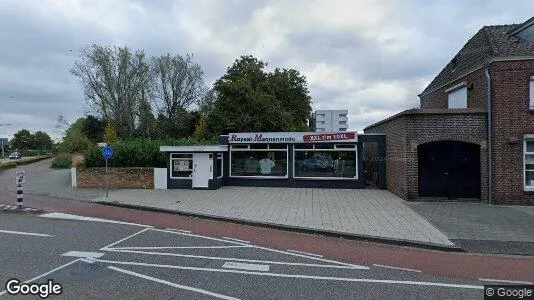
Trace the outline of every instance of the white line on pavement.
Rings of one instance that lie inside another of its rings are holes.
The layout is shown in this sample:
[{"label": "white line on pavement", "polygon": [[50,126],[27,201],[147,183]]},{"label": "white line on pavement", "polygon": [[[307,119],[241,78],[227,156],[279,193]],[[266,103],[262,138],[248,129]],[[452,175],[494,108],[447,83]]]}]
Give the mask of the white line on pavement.
[{"label": "white line on pavement", "polygon": [[422,271],[414,269],[399,267],[383,265],[377,264],[373,264],[373,266],[375,266],[385,268],[399,270],[409,271],[422,273]]},{"label": "white line on pavement", "polygon": [[242,246],[237,245],[233,246],[196,246],[186,247],[188,246],[180,247],[170,247],[172,246],[166,247],[118,247],[114,247],[108,249],[121,250],[140,250],[161,249],[216,249],[237,248],[250,248],[250,246]]},{"label": "white line on pavement", "polygon": [[257,272],[237,270],[193,267],[158,264],[141,263],[137,262],[119,261],[104,260],[96,259],[95,261],[104,263],[126,265],[140,266],[155,267],[175,269],[201,271],[227,273],[232,273],[252,275],[277,277],[322,280],[349,282],[360,282],[373,283],[394,284],[427,286],[447,287],[456,288],[477,289],[481,290],[485,288],[482,286],[444,283],[434,282],[406,281],[360,278],[329,277],[308,275],[290,274],[268,273]]},{"label": "white line on pavement", "polygon": [[98,258],[104,255],[104,253],[92,252],[71,251],[70,251],[61,255],[64,256],[75,257],[84,258]]},{"label": "white line on pavement", "polygon": [[107,250],[108,248],[120,243],[126,240],[144,232],[151,229],[152,228],[146,228],[138,232],[128,236],[122,239],[111,244],[100,249],[101,251],[103,250]]},{"label": "white line on pavement", "polygon": [[53,237],[54,235],[45,234],[37,233],[24,232],[16,231],[4,230],[0,230],[0,233],[14,234],[23,235],[37,236],[46,237]]},{"label": "white line on pavement", "polygon": [[505,283],[518,284],[534,284],[533,282],[523,281],[509,280],[493,279],[479,278],[480,281],[495,282]]},{"label": "white line on pavement", "polygon": [[314,264],[302,263],[288,262],[272,261],[256,260],[236,258],[222,257],[215,257],[195,255],[173,253],[159,252],[141,251],[129,250],[116,250],[113,248],[107,248],[104,250],[112,252],[135,253],[151,255],[170,256],[181,257],[194,258],[205,259],[218,260],[235,261],[257,263],[276,264],[281,265],[304,266],[325,268],[348,269],[362,269],[366,270],[369,269],[368,267],[360,266],[330,265],[322,264]]},{"label": "white line on pavement", "polygon": [[225,262],[225,264],[221,267],[229,269],[237,269],[253,271],[265,271],[263,272],[269,271],[270,266],[269,265],[255,264],[239,263],[233,262]]},{"label": "white line on pavement", "polygon": [[323,255],[315,254],[306,252],[298,251],[289,249],[287,250],[286,251],[294,253],[302,254],[307,255],[318,257],[323,257]]},{"label": "white line on pavement", "polygon": [[152,228],[152,231],[164,232],[193,237],[197,237],[205,239],[213,240],[236,244],[245,246],[249,246],[254,248],[283,254],[315,260],[319,261],[324,262],[332,263],[345,266],[349,266],[355,268],[366,269],[370,269],[367,267],[346,263],[336,261],[317,257],[311,257],[306,255],[279,250],[269,248],[255,245],[247,244],[239,242],[228,240],[209,237],[193,234],[189,234],[173,231],[157,229]]},{"label": "white line on pavement", "polygon": [[247,246],[249,245],[241,242],[239,242],[230,240],[222,239],[211,237],[203,236],[190,233],[186,233],[172,230],[166,230],[153,228],[149,230],[155,231],[169,233],[186,236],[193,237],[197,237],[205,239],[218,241],[233,244]]},{"label": "white line on pavement", "polygon": [[230,240],[243,243],[249,244],[251,242],[247,241],[238,239],[227,237],[221,237],[224,239]]},{"label": "white line on pavement", "polygon": [[171,228],[166,228],[166,230],[172,230],[184,233],[191,233],[191,231],[177,229]]},{"label": "white line on pavement", "polygon": [[222,299],[239,299],[236,298],[220,294],[197,288],[192,287],[178,284],[164,280],[149,276],[134,272],[112,266],[108,266],[109,269],[133,276],[160,283],[177,288],[186,290],[203,294]]},{"label": "white line on pavement", "polygon": [[55,213],[48,213],[40,215],[41,217],[48,218],[62,219],[75,220],[88,221],[97,222],[101,222],[117,224],[129,225],[147,227],[154,227],[152,226],[134,223],[124,222],[105,219],[90,217],[68,214],[53,212]]},{"label": "white line on pavement", "polygon": [[[77,259],[72,261],[56,268],[52,270],[38,276],[24,282],[25,283],[29,283],[36,280],[53,273],[59,270],[75,263],[81,260],[80,258]],[[5,290],[0,292],[0,296],[6,293],[7,291]]]}]

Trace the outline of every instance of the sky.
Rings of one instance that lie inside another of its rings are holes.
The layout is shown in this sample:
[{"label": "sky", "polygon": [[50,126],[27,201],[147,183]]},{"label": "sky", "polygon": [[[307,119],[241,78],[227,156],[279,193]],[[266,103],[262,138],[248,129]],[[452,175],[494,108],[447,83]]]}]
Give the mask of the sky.
[{"label": "sky", "polygon": [[62,115],[69,123],[90,112],[85,103],[79,82],[69,71],[84,47],[95,44],[143,49],[150,57],[165,54],[193,55],[194,61],[202,66],[207,84],[212,85],[239,56],[251,54],[269,64],[268,68],[294,68],[307,78],[313,109],[349,109],[349,130],[361,131],[364,127],[398,112],[419,106],[418,95],[461,48],[469,38],[485,25],[522,23],[533,15],[534,0],[517,1],[449,0],[445,1],[405,0],[371,1],[317,0],[143,0],[0,0],[0,124],[12,124],[0,127],[0,137],[9,137],[22,128],[32,131],[43,130],[59,140],[63,132],[56,127],[58,115]]}]

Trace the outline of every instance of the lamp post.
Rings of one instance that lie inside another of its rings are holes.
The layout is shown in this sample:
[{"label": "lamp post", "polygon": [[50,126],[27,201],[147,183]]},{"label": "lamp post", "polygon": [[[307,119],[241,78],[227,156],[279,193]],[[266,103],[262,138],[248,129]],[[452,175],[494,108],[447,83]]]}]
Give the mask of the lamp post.
[{"label": "lamp post", "polygon": [[[0,142],[1,146],[0,146],[1,148],[2,158],[4,158],[4,139],[2,138],[0,138]],[[5,124],[0,124],[0,126],[3,126],[12,125],[7,123]]]}]

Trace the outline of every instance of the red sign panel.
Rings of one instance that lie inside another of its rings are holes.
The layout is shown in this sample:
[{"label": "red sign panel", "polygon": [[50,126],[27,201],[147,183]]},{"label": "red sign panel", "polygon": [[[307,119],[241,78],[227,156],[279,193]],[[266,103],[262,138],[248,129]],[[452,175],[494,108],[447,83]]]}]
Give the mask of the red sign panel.
[{"label": "red sign panel", "polygon": [[303,137],[303,141],[306,142],[317,142],[332,141],[353,140],[355,139],[355,133],[353,132],[347,132],[345,133],[330,133],[311,135],[304,135]]}]

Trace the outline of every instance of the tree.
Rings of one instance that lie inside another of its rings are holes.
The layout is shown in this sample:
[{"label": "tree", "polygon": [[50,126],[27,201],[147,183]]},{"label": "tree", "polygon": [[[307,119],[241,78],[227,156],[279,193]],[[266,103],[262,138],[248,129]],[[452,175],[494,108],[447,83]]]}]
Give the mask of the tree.
[{"label": "tree", "polygon": [[52,149],[53,145],[53,142],[50,136],[46,133],[41,131],[37,131],[34,135],[33,133],[33,138],[35,145],[34,145],[36,149],[43,150],[48,150]]},{"label": "tree", "polygon": [[[252,56],[244,56],[236,60],[232,66],[228,68],[226,74],[216,81],[213,88],[215,95],[211,111],[208,113],[207,124],[209,135],[216,135],[230,130],[235,131],[293,131],[303,128],[311,111],[311,98],[308,91],[305,78],[295,70],[281,70],[277,69],[272,73],[268,73],[263,70],[268,65]],[[209,101],[205,101],[208,108]]]},{"label": "tree", "polygon": [[205,93],[206,90],[203,79],[203,72],[200,66],[192,61],[192,57],[188,55],[185,58],[179,55],[173,56],[168,54],[158,57],[152,58],[151,63],[151,72],[154,86],[152,90],[159,112],[165,119],[159,118],[160,127],[166,128],[167,134],[171,137],[177,138],[183,136],[184,129],[188,127],[188,117],[187,110],[193,103],[198,102]]},{"label": "tree", "polygon": [[139,113],[139,125],[137,129],[137,136],[143,138],[151,139],[156,137],[157,124],[150,103],[147,99],[143,97],[143,99],[140,104]]},{"label": "tree", "polygon": [[105,128],[104,137],[104,141],[108,143],[111,143],[116,141],[119,140],[119,136],[117,132],[115,124],[111,122],[108,122]]},{"label": "tree", "polygon": [[82,50],[82,55],[75,63],[71,69],[71,73],[80,79],[86,102],[96,112],[106,121],[112,121],[116,124],[119,135],[126,137],[132,137],[135,133],[135,121],[142,92],[147,90],[150,84],[149,67],[144,52],[140,50],[133,51],[126,47],[106,47],[98,45],[93,45]]},{"label": "tree", "polygon": [[104,130],[106,125],[106,122],[93,115],[87,115],[83,123],[82,129],[82,133],[89,138],[93,144],[103,141]]},{"label": "tree", "polygon": [[92,146],[92,142],[89,139],[83,132],[84,125],[86,118],[80,118],[73,122],[65,132],[62,142],[59,147],[60,151],[68,153],[81,153],[83,152]]},{"label": "tree", "polygon": [[33,137],[29,131],[25,129],[23,129],[15,133],[13,138],[10,143],[12,149],[13,148],[19,150],[26,150],[31,149],[34,143]]}]

